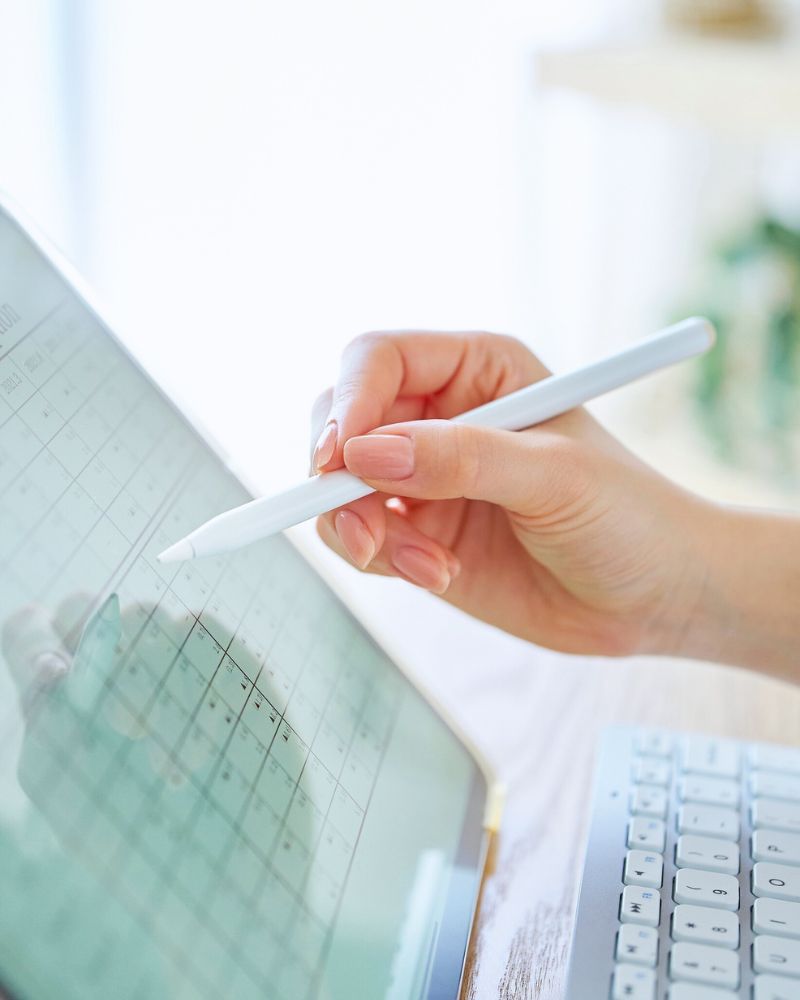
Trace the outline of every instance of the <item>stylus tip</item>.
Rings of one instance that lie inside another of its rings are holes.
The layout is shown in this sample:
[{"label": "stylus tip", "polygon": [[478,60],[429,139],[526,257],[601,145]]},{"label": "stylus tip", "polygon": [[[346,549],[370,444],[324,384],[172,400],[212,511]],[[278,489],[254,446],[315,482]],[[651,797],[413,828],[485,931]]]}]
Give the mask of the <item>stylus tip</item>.
[{"label": "stylus tip", "polygon": [[160,563],[167,563],[190,560],[194,558],[196,553],[191,543],[184,538],[162,552],[156,557]]}]

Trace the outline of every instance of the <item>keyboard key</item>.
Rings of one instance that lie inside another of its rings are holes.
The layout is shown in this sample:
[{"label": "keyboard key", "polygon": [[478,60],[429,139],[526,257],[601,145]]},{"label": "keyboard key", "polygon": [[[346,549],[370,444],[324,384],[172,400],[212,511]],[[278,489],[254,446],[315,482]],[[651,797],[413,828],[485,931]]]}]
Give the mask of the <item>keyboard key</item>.
[{"label": "keyboard key", "polygon": [[666,828],[663,820],[641,817],[635,817],[629,822],[627,844],[628,848],[638,848],[649,852],[663,853],[666,840]]},{"label": "keyboard key", "polygon": [[620,916],[621,922],[639,924],[651,927],[657,927],[660,919],[660,895],[658,891],[636,886],[625,886],[621,897]]},{"label": "keyboard key", "polygon": [[779,936],[800,939],[800,903],[768,898],[756,898],[753,908],[753,929],[756,934],[771,934]]},{"label": "keyboard key", "polygon": [[680,836],[677,843],[675,863],[678,868],[692,868],[732,875],[738,874],[740,866],[740,848],[736,843],[718,838],[692,835]]},{"label": "keyboard key", "polygon": [[755,861],[769,861],[792,865],[800,865],[800,835],[779,831],[762,829],[754,831],[751,844],[752,850],[752,856]]},{"label": "keyboard key", "polygon": [[674,899],[676,903],[683,904],[704,905],[732,911],[739,910],[739,885],[737,879],[729,875],[685,868],[677,870],[674,886]]},{"label": "keyboard key", "polygon": [[686,980],[702,984],[730,989],[737,989],[740,981],[740,959],[735,953],[720,948],[692,943],[680,942],[673,945],[670,956],[669,969],[671,979]]},{"label": "keyboard key", "polygon": [[739,994],[715,987],[699,986],[695,984],[686,982],[679,982],[671,984],[668,994],[668,1000],[739,1000]]},{"label": "keyboard key", "polygon": [[678,830],[680,834],[696,834],[726,838],[738,840],[740,833],[740,820],[739,815],[735,810],[719,806],[713,806],[694,804],[687,804],[680,807],[678,815]]},{"label": "keyboard key", "polygon": [[751,747],[750,754],[751,767],[755,770],[760,770],[780,772],[800,776],[800,749],[776,746],[769,744],[757,744]]},{"label": "keyboard key", "polygon": [[668,994],[668,1000],[739,1000],[739,994],[728,990],[715,987],[701,986],[686,982],[679,982],[671,984]]},{"label": "keyboard key", "polygon": [[656,928],[631,924],[623,924],[617,935],[616,958],[617,962],[626,962],[643,965],[654,968],[657,964],[658,948],[658,933]]},{"label": "keyboard key", "polygon": [[754,828],[768,827],[773,829],[800,833],[800,804],[793,803],[770,798],[758,798],[753,801],[751,809],[752,823]]},{"label": "keyboard key", "polygon": [[740,801],[740,786],[738,782],[732,779],[707,777],[702,775],[687,775],[680,780],[679,789],[679,797],[682,802],[698,803],[716,806],[727,806],[738,808]]},{"label": "keyboard key", "polygon": [[800,777],[771,772],[759,771],[753,771],[750,775],[750,784],[751,794],[755,797],[769,797],[782,800],[800,802]]},{"label": "keyboard key", "polygon": [[612,991],[612,1000],[655,1000],[656,990],[656,980],[654,971],[650,969],[622,963],[615,966]]},{"label": "keyboard key", "polygon": [[735,914],[710,907],[691,905],[678,905],[673,912],[671,937],[676,941],[684,941],[718,946],[736,950],[739,945],[739,920]]},{"label": "keyboard key", "polygon": [[783,865],[767,862],[758,862],[753,866],[752,879],[752,887],[753,895],[760,897],[768,897],[796,902],[800,900],[800,869]]},{"label": "keyboard key", "polygon": [[663,876],[663,858],[660,854],[638,850],[629,850],[626,855],[623,876],[624,885],[634,885],[657,889],[661,887]]},{"label": "keyboard key", "polygon": [[633,789],[631,796],[630,812],[634,815],[666,819],[668,804],[668,796],[666,790],[660,786],[642,784]]},{"label": "keyboard key", "polygon": [[712,776],[734,778],[740,774],[740,753],[737,745],[728,741],[704,737],[692,736],[685,741],[682,757],[682,770],[686,773],[702,774]]},{"label": "keyboard key", "polygon": [[769,935],[757,935],[753,942],[753,967],[756,972],[769,972],[787,976],[800,976],[800,942]]},{"label": "keyboard key", "polygon": [[672,769],[670,762],[662,758],[641,756],[634,760],[633,773],[633,780],[637,783],[657,785],[666,787],[670,784]]},{"label": "keyboard key", "polygon": [[774,975],[758,975],[754,981],[753,1000],[800,1000],[800,982]]},{"label": "keyboard key", "polygon": [[674,741],[673,737],[670,733],[659,730],[647,730],[639,733],[635,743],[636,749],[640,754],[658,757],[670,757],[672,753],[674,745]]}]

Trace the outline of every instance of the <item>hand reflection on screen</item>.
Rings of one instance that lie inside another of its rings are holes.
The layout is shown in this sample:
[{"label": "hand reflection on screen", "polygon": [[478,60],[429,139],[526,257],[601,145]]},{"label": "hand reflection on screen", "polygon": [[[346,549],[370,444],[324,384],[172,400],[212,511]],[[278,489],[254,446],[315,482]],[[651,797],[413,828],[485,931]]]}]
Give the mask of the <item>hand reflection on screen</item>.
[{"label": "hand reflection on screen", "polygon": [[[257,973],[265,996],[284,962],[280,944],[297,903],[297,895],[277,882],[269,867],[272,855],[283,850],[287,837],[311,850],[316,836],[310,810],[295,809],[294,784],[302,768],[302,758],[279,768],[268,756],[270,725],[285,755],[280,719],[267,697],[255,690],[240,695],[265,728],[257,732],[253,720],[248,747],[262,755],[248,775],[231,764],[230,746],[243,735],[244,721],[234,733],[238,712],[214,694],[213,671],[226,669],[222,649],[211,639],[218,623],[204,618],[208,663],[223,661],[204,677],[180,656],[188,629],[154,605],[123,608],[115,593],[67,630],[61,620],[74,618],[75,597],[71,615],[30,605],[16,612],[3,627],[2,650],[15,682],[26,724],[17,772],[20,784],[65,851],[102,879],[113,865],[117,882],[130,895],[141,897],[146,882],[154,935],[168,938],[179,920],[187,929],[187,945],[210,919],[254,939],[261,951]],[[236,663],[247,678],[258,676],[258,662],[239,649]],[[302,879],[294,891],[304,893]]]}]

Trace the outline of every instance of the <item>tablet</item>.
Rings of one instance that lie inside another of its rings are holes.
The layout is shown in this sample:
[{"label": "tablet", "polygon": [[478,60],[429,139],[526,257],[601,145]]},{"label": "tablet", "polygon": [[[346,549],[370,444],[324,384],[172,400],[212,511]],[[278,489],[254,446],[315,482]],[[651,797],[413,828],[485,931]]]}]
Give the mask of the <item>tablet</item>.
[{"label": "tablet", "polygon": [[350,613],[306,557],[282,535],[230,555],[163,567],[154,556],[208,517],[251,498],[246,488],[104,325],[72,271],[7,206],[0,208],[0,982],[5,995],[26,1000],[186,1000],[206,997],[355,1000],[457,997],[494,813],[491,783],[474,753]]}]

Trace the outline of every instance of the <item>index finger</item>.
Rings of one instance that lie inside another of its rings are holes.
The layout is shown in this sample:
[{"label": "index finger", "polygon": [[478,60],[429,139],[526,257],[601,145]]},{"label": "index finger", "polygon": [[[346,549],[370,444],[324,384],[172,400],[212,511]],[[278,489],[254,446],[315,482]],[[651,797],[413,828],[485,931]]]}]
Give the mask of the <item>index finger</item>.
[{"label": "index finger", "polygon": [[342,466],[342,447],[350,437],[360,435],[386,423],[398,400],[405,400],[406,419],[449,418],[520,388],[547,375],[549,370],[520,342],[509,336],[477,332],[459,332],[390,331],[362,335],[350,343],[343,354],[339,378],[334,388],[328,417],[316,447],[314,464],[317,469],[330,470]]}]

